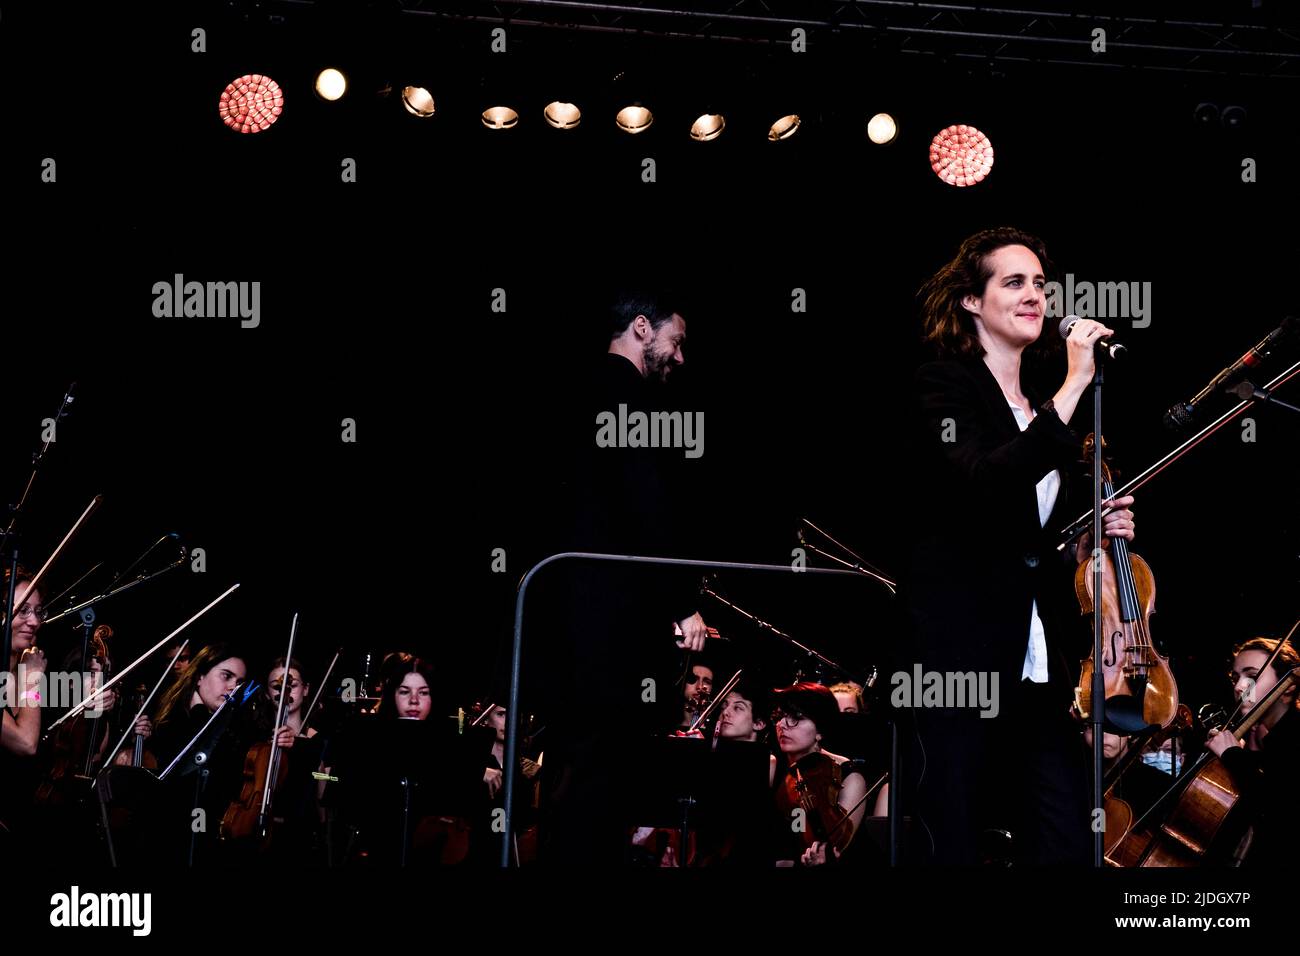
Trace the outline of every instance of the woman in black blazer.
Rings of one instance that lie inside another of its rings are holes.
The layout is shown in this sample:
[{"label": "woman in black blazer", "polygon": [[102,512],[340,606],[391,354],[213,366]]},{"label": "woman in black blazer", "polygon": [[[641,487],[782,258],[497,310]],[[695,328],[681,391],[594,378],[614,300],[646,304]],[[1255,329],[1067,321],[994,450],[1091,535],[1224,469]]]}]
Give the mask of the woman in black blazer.
[{"label": "woman in black blazer", "polygon": [[[923,289],[924,336],[940,358],[919,368],[916,376],[910,482],[909,553],[902,587],[910,641],[899,671],[947,675],[964,674],[993,692],[963,706],[952,695],[914,708],[917,732],[908,777],[916,787],[913,812],[921,818],[922,845],[932,843],[936,862],[979,863],[980,834],[991,827],[1013,832],[1016,859],[1032,863],[1087,862],[1090,842],[1087,758],[1076,723],[1069,717],[1077,661],[1088,648],[1061,645],[1079,615],[1069,586],[1076,561],[1087,559],[1091,543],[1086,537],[1064,558],[1056,552],[1053,531],[1069,521],[1090,487],[1073,475],[1082,456],[1082,438],[1068,426],[1093,378],[1095,342],[1113,331],[1097,321],[1080,320],[1065,343],[1069,367],[1059,387],[1041,389],[1033,373],[1034,358],[1050,349],[1056,330],[1044,330],[1046,253],[1040,240],[1014,229],[998,228],[973,235]],[[1104,524],[1106,536],[1133,538],[1132,497],[1118,498]]]}]

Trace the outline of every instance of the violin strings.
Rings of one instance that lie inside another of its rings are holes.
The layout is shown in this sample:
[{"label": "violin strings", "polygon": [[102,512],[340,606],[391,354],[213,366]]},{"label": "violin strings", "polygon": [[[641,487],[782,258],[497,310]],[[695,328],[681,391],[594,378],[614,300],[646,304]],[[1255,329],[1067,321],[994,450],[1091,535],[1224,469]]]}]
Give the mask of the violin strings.
[{"label": "violin strings", "polygon": [[[1133,632],[1135,647],[1142,649],[1143,663],[1150,664],[1149,655],[1145,652],[1151,643],[1146,631],[1146,626],[1138,607],[1138,595],[1125,539],[1116,537],[1115,541],[1117,585],[1124,589],[1124,593],[1133,611],[1133,619],[1130,623]],[[1105,491],[1108,498],[1113,498],[1115,493],[1112,483],[1106,482]],[[1122,560],[1118,560],[1120,551],[1124,552]]]}]

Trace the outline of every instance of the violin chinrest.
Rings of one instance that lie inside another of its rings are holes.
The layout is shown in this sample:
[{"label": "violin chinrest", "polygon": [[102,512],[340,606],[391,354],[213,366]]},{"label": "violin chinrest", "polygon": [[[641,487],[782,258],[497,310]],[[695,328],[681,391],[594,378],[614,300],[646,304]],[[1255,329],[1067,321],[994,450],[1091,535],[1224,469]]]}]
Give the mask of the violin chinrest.
[{"label": "violin chinrest", "polygon": [[1131,736],[1154,728],[1145,718],[1141,699],[1128,695],[1114,695],[1106,699],[1104,710],[1104,728],[1107,733],[1123,736]]}]

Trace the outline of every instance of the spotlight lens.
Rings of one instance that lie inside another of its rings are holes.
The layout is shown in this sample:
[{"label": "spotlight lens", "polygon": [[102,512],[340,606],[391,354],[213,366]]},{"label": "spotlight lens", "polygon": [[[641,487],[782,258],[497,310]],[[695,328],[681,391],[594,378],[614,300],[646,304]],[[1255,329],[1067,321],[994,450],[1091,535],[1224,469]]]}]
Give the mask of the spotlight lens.
[{"label": "spotlight lens", "polygon": [[653,122],[653,113],[648,109],[641,106],[629,106],[619,111],[616,117],[616,122],[619,128],[630,134],[636,134],[648,129]]},{"label": "spotlight lens", "polygon": [[248,134],[267,130],[281,115],[284,103],[283,91],[275,81],[261,74],[249,74],[240,77],[230,83],[221,94],[219,100],[219,114],[226,125],[237,132]]},{"label": "spotlight lens", "polygon": [[577,106],[568,102],[553,101],[545,109],[544,113],[547,123],[557,129],[572,129],[579,125],[581,118],[581,112]]},{"label": "spotlight lens", "polygon": [[427,118],[433,116],[435,111],[435,102],[428,90],[422,87],[406,86],[402,92],[402,101],[404,106],[412,115],[422,118]]},{"label": "spotlight lens", "polygon": [[519,117],[517,112],[509,107],[499,106],[489,108],[482,113],[482,122],[487,128],[500,130],[513,128],[518,122]]},{"label": "spotlight lens", "polygon": [[961,187],[979,183],[990,173],[994,161],[993,148],[987,136],[974,127],[962,124],[950,126],[936,134],[930,146],[930,160],[933,171],[942,180],[950,185]]},{"label": "spotlight lens", "polygon": [[873,143],[884,145],[893,141],[897,135],[897,126],[893,117],[886,113],[879,113],[872,117],[868,123],[867,132],[869,138]]},{"label": "spotlight lens", "polygon": [[800,117],[796,114],[790,114],[779,119],[769,128],[768,140],[774,142],[790,138],[799,129],[801,122]]},{"label": "spotlight lens", "polygon": [[336,101],[344,95],[347,85],[346,77],[338,70],[331,67],[321,71],[316,80],[315,89],[319,96],[328,101]]},{"label": "spotlight lens", "polygon": [[703,142],[713,140],[720,136],[725,126],[725,118],[720,114],[703,114],[695,120],[691,128],[690,133],[692,139]]}]

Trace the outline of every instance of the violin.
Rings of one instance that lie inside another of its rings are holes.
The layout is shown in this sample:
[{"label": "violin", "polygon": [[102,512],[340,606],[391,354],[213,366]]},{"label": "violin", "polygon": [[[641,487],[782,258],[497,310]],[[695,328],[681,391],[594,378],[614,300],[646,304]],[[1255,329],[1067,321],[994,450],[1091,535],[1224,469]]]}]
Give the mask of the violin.
[{"label": "violin", "polygon": [[[118,754],[114,761],[114,765],[136,768],[143,768],[156,771],[158,767],[158,762],[154,754],[145,748],[145,736],[132,728],[132,748],[129,754],[124,751]],[[147,686],[142,683],[134,687],[131,710],[138,710],[143,707],[148,691]]]},{"label": "violin", "polygon": [[[94,776],[106,740],[101,730],[108,722],[105,714],[98,718],[90,718],[84,712],[56,729],[51,742],[51,765],[35,795],[36,802],[54,805],[62,805],[82,799],[88,795],[85,791]],[[101,623],[94,630],[87,647],[87,659],[99,662],[102,668],[86,691],[88,695],[110,678],[108,641],[114,636],[111,627]]]},{"label": "violin", "polygon": [[684,719],[690,719],[691,727],[675,730],[668,736],[680,738],[705,739],[706,735],[702,726],[712,713],[714,696],[704,693],[699,693],[685,701],[683,712]]},{"label": "violin", "polygon": [[262,795],[269,789],[273,799],[277,795],[285,777],[283,751],[272,741],[261,741],[250,747],[245,757],[241,790],[237,799],[231,802],[222,818],[220,832],[223,840],[247,840],[257,835],[262,846],[269,844],[271,819],[262,815]]},{"label": "violin", "polygon": [[[229,804],[221,822],[220,835],[224,840],[246,840],[255,836],[264,850],[271,840],[274,817],[272,803],[287,776],[287,758],[279,744],[279,732],[285,724],[284,719],[293,684],[292,669],[293,651],[298,623],[298,614],[294,613],[279,691],[274,698],[276,709],[270,740],[256,743],[245,753],[244,779],[239,796]],[[305,726],[299,736],[305,734]]]},{"label": "violin", "polygon": [[[1151,569],[1141,557],[1130,552],[1125,538],[1112,538],[1109,552],[1095,543],[1094,550],[1102,569],[1101,608],[1103,635],[1107,635],[1101,663],[1104,679],[1106,712],[1115,714],[1115,722],[1169,728],[1178,714],[1179,700],[1178,688],[1167,658],[1157,652],[1150,637],[1149,620],[1154,611],[1155,583]],[[1087,719],[1091,713],[1093,676],[1096,664],[1092,652],[1081,663],[1079,682],[1075,690],[1075,711],[1080,719]],[[1083,616],[1095,613],[1094,566],[1089,560],[1080,564],[1075,574],[1075,591]],[[1115,494],[1110,466],[1102,460],[1103,496],[1111,499]],[[1090,434],[1085,442],[1085,459],[1093,459],[1095,435]]]},{"label": "violin", "polygon": [[[273,734],[272,739],[260,741],[252,745],[246,753],[243,770],[243,780],[239,796],[229,804],[221,822],[220,834],[223,839],[233,841],[256,839],[261,849],[266,849],[271,841],[274,824],[284,819],[274,814],[274,803],[281,793],[285,781],[289,776],[289,763],[291,756],[278,742],[278,736]],[[278,711],[286,691],[282,680],[273,699]],[[296,737],[306,737],[306,726]]]},{"label": "violin", "polygon": [[801,834],[805,849],[815,842],[826,844],[841,852],[847,848],[854,834],[854,827],[849,814],[838,803],[842,782],[841,767],[835,760],[823,753],[813,752],[799,759],[785,778],[778,793],[778,806],[787,816],[796,806],[804,811],[807,824]]}]

